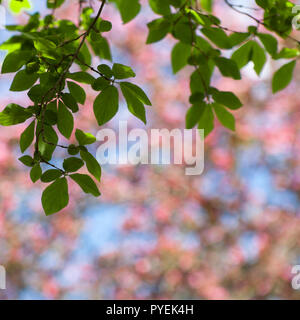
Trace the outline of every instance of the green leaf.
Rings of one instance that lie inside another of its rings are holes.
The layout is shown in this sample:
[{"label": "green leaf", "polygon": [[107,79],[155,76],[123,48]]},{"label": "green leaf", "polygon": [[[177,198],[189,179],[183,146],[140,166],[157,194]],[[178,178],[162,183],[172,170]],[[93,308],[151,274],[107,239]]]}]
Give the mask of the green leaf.
[{"label": "green leaf", "polygon": [[46,102],[48,102],[55,97],[55,93],[53,90],[50,92],[48,87],[44,86],[43,86],[40,84],[33,86],[28,92],[27,94],[30,99],[34,102],[37,103],[42,102],[43,99]]},{"label": "green leaf", "polygon": [[19,124],[24,122],[33,115],[26,111],[26,109],[16,104],[8,104],[2,112],[0,112],[0,125],[5,126],[9,126]]},{"label": "green leaf", "polygon": [[127,23],[136,17],[140,11],[141,7],[139,0],[115,0],[115,2],[116,2],[122,18],[122,20],[124,24]]},{"label": "green leaf", "polygon": [[[78,65],[80,66],[82,71],[86,71],[88,69],[87,65],[91,65],[92,61],[92,57],[88,47],[86,43],[84,43],[78,55],[79,60],[77,61],[75,60]],[[82,61],[83,63],[80,62]]]},{"label": "green leaf", "polygon": [[243,45],[233,53],[231,59],[235,61],[239,68],[240,69],[247,65],[251,59],[252,54],[253,42],[255,41],[249,41]]},{"label": "green leaf", "polygon": [[72,133],[74,126],[74,120],[72,114],[60,100],[58,108],[58,116],[57,125],[58,129],[62,135],[69,139]]},{"label": "green leaf", "polygon": [[47,216],[58,212],[67,206],[69,201],[68,188],[68,186],[66,178],[62,178],[58,179],[50,185],[45,189],[42,195],[42,203],[45,213]]},{"label": "green leaf", "polygon": [[99,31],[102,32],[109,32],[112,28],[112,23],[109,21],[105,20],[101,20],[99,24]]},{"label": "green leaf", "polygon": [[119,97],[117,88],[113,86],[109,86],[103,90],[97,97],[94,102],[94,113],[96,118],[99,125],[100,126],[106,123],[112,119],[114,117],[118,110],[119,106]]},{"label": "green leaf", "polygon": [[195,104],[191,106],[186,115],[186,127],[187,129],[191,129],[194,128],[199,121],[205,109],[206,105],[204,102],[200,102],[202,103]]},{"label": "green leaf", "polygon": [[174,27],[173,28],[173,33],[174,37],[182,42],[190,45],[193,41],[194,34],[194,30],[193,25],[192,25],[188,22],[184,22],[180,23],[176,23]]},{"label": "green leaf", "polygon": [[122,86],[127,88],[130,91],[144,104],[150,106],[152,105],[151,102],[145,93],[141,88],[136,85],[129,82],[122,82]]},{"label": "green leaf", "polygon": [[53,125],[57,124],[57,113],[56,113],[51,110],[47,110],[45,111],[45,115],[44,119],[45,123],[49,125]]},{"label": "green leaf", "polygon": [[209,12],[213,11],[212,10],[212,6],[213,0],[201,0],[200,3],[201,3],[201,7],[205,10]]},{"label": "green leaf", "polygon": [[76,100],[79,103],[83,105],[85,105],[84,104],[86,100],[86,94],[83,88],[77,84],[73,82],[68,81],[67,83],[69,90],[71,94]]},{"label": "green leaf", "polygon": [[35,61],[36,62],[31,62],[26,65],[26,72],[30,74],[33,73],[38,72],[40,68],[40,63]]},{"label": "green leaf", "polygon": [[69,176],[78,184],[85,193],[90,194],[91,194],[96,197],[100,196],[100,193],[97,186],[94,181],[90,178],[90,176],[83,174],[73,174]]},{"label": "green leaf", "polygon": [[105,59],[111,61],[112,59],[109,44],[106,38],[102,37],[101,40],[94,42],[96,41],[91,41],[90,43],[95,54],[101,58],[101,59]]},{"label": "green leaf", "polygon": [[100,64],[97,68],[99,72],[103,74],[105,77],[110,78],[113,76],[113,72],[110,67],[106,64]]},{"label": "green leaf", "polygon": [[78,158],[74,157],[70,157],[70,158],[65,159],[63,163],[63,168],[68,172],[75,172],[82,168],[84,164],[82,160]]},{"label": "green leaf", "polygon": [[229,49],[233,46],[232,45],[230,38],[227,35],[222,29],[210,27],[211,28],[202,28],[201,31],[205,36],[221,49]]},{"label": "green leaf", "polygon": [[120,83],[120,85],[121,89],[126,101],[129,111],[135,116],[141,120],[146,124],[146,117],[145,108],[142,102],[133,94],[131,90],[129,90],[125,85],[124,87],[123,83]]},{"label": "green leaf", "polygon": [[243,106],[242,105],[241,101],[237,98],[235,94],[231,92],[221,91],[216,90],[216,91],[213,92],[213,98],[216,102],[225,106],[231,109],[236,110],[234,109],[238,109]]},{"label": "green leaf", "polygon": [[298,57],[300,53],[298,49],[288,48],[283,48],[279,53],[274,56],[274,59],[289,59],[293,58]]},{"label": "green leaf", "polygon": [[88,145],[93,143],[96,142],[96,137],[95,137],[91,134],[90,133],[86,133],[79,129],[76,129],[75,135],[77,140],[80,146],[81,145]]},{"label": "green leaf", "polygon": [[110,82],[104,78],[102,77],[100,77],[95,80],[95,81],[92,85],[93,90],[97,91],[101,91],[110,85]]},{"label": "green leaf", "polygon": [[189,100],[190,103],[194,105],[194,104],[198,104],[202,102],[204,99],[205,95],[203,93],[199,92],[194,92],[194,93],[190,95]]},{"label": "green leaf", "polygon": [[89,84],[91,85],[95,80],[95,78],[93,76],[86,72],[80,71],[82,72],[69,73],[67,74],[67,78],[74,80],[81,83]]},{"label": "green leaf", "polygon": [[78,105],[75,99],[71,94],[67,93],[63,93],[61,97],[65,105],[66,106],[74,113],[76,113],[79,109]]},{"label": "green leaf", "polygon": [[220,105],[216,103],[215,103],[211,105],[213,106],[213,107],[217,117],[221,124],[225,127],[233,131],[235,131],[235,119],[234,117],[227,109]]},{"label": "green leaf", "polygon": [[198,129],[204,129],[204,135],[205,137],[209,135],[209,133],[213,130],[214,126],[214,116],[213,114],[211,105],[206,105],[205,108],[204,112],[202,114],[198,123]]},{"label": "green leaf", "polygon": [[149,0],[149,4],[150,6],[153,11],[154,12],[160,15],[169,15],[171,12],[170,7],[170,3],[169,5],[168,1],[154,0]]},{"label": "green leaf", "polygon": [[171,29],[171,25],[169,21],[160,18],[152,21],[147,25],[149,30],[148,38],[147,39],[146,43],[148,44],[160,41],[161,40],[168,34]]},{"label": "green leaf", "polygon": [[167,0],[170,4],[176,8],[181,8],[186,4],[186,0]]},{"label": "green leaf", "polygon": [[241,75],[238,67],[235,61],[231,59],[229,59],[222,57],[218,57],[220,58],[215,58],[215,62],[220,71],[222,75],[226,77],[230,77],[236,80],[240,80],[241,79]]},{"label": "green leaf", "polygon": [[296,64],[296,60],[291,62],[284,65],[278,70],[276,72],[273,77],[272,85],[272,89],[273,93],[275,93],[281,90],[282,90],[288,86],[292,79],[294,70]]},{"label": "green leaf", "polygon": [[264,50],[257,42],[253,41],[252,52],[252,60],[254,64],[254,69],[258,76],[260,74],[266,62],[266,55]]},{"label": "green leaf", "polygon": [[[206,25],[206,22],[205,17],[203,20],[203,15],[199,13],[192,9],[186,9],[188,13],[189,12],[191,14],[193,19],[200,25]],[[210,22],[209,25],[211,24]]]},{"label": "green leaf", "polygon": [[101,34],[93,30],[92,29],[90,36],[92,41],[94,42],[101,41],[102,37]]},{"label": "green leaf", "polygon": [[22,153],[31,145],[34,139],[35,121],[32,121],[30,125],[25,129],[21,135],[20,140],[20,148]]},{"label": "green leaf", "polygon": [[23,156],[19,158],[19,161],[23,163],[25,165],[29,167],[33,167],[34,165],[34,159],[31,157],[27,155],[25,156]]},{"label": "green leaf", "polygon": [[207,64],[206,65],[202,65],[193,72],[190,78],[190,88],[192,93],[197,93],[201,92],[204,93],[209,86],[211,77],[212,76],[213,68],[209,67],[211,66]]},{"label": "green leaf", "polygon": [[55,49],[56,49],[56,45],[53,42],[43,38],[39,38],[35,40],[34,41],[34,46],[39,53],[43,55],[44,58],[55,60],[60,58],[60,56]]},{"label": "green leaf", "polygon": [[11,91],[24,91],[32,87],[37,80],[39,76],[35,73],[31,74],[26,74],[28,73],[24,70],[20,70],[15,76],[10,88]]},{"label": "green leaf", "polygon": [[29,61],[34,54],[34,50],[17,50],[10,53],[6,56],[4,61],[2,65],[2,68],[1,73],[11,73],[16,72],[24,65]]},{"label": "green leaf", "polygon": [[65,1],[66,0],[47,0],[47,8],[52,9],[60,7]]},{"label": "green leaf", "polygon": [[258,33],[258,36],[260,40],[263,44],[268,53],[272,56],[276,55],[277,53],[278,43],[276,38],[269,34],[262,33]]},{"label": "green leaf", "polygon": [[99,181],[100,181],[101,175],[101,167],[98,162],[89,152],[81,151],[80,152],[81,158],[85,161],[88,171]]},{"label": "green leaf", "polygon": [[187,44],[180,42],[178,42],[174,47],[171,54],[171,60],[173,72],[174,74],[178,72],[180,70],[187,65],[189,56],[191,55],[191,46]]},{"label": "green leaf", "polygon": [[116,63],[113,66],[112,71],[116,79],[125,79],[133,77],[137,76],[136,75],[130,67],[128,66]]},{"label": "green leaf", "polygon": [[256,4],[264,9],[268,9],[270,4],[269,1],[270,0],[255,0]]},{"label": "green leaf", "polygon": [[247,39],[250,35],[250,33],[235,32],[233,33],[229,36],[232,46],[234,46],[238,45]]},{"label": "green leaf", "polygon": [[31,5],[29,1],[30,0],[21,0],[23,1],[17,0],[10,0],[9,5],[9,9],[14,13],[19,13],[25,9],[31,9]]},{"label": "green leaf", "polygon": [[[56,145],[58,141],[58,137],[56,132],[53,128],[52,126],[44,124],[44,136],[46,142],[43,141],[44,139],[39,139],[39,150],[41,154],[45,160],[50,161],[53,153],[56,148]],[[41,122],[38,122],[36,130],[36,135],[40,132],[42,127]]]},{"label": "green leaf", "polygon": [[42,182],[47,183],[51,182],[61,177],[62,173],[60,170],[55,169],[51,169],[49,170],[48,170],[42,174],[41,179]]},{"label": "green leaf", "polygon": [[33,168],[31,169],[30,174],[31,179],[33,183],[34,183],[40,179],[42,174],[42,170],[40,166],[40,164],[35,164]]},{"label": "green leaf", "polygon": [[69,145],[68,149],[68,153],[71,155],[77,155],[79,153],[80,149],[79,147],[74,145],[75,144],[70,144],[72,145]]}]

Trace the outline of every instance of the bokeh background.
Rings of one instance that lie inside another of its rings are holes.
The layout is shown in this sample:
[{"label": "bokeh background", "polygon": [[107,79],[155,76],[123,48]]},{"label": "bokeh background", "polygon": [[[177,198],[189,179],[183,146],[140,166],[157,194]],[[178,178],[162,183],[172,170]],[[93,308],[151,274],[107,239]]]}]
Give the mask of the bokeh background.
[{"label": "bokeh background", "polygon": [[[84,195],[76,186],[72,187],[69,206],[59,214],[47,217],[43,213],[40,200],[43,184],[30,182],[29,171],[17,159],[20,155],[18,137],[26,126],[0,127],[0,263],[7,269],[7,290],[0,290],[0,299],[296,299],[300,298],[300,292],[291,288],[291,267],[300,262],[300,222],[299,215],[300,179],[300,100],[299,93],[300,79],[297,71],[293,83],[285,90],[275,95],[270,94],[271,73],[282,63],[269,61],[260,79],[253,72],[251,62],[243,71],[243,80],[235,81],[216,74],[213,81],[217,88],[234,91],[244,103],[244,108],[235,112],[237,123],[236,133],[231,133],[216,123],[216,130],[205,140],[205,170],[201,176],[185,176],[184,166],[161,165],[121,166],[104,166],[100,188],[103,196],[98,199]],[[113,29],[108,35],[114,61],[131,65],[138,75],[135,82],[142,86],[151,98],[154,105],[147,110],[148,120],[147,128],[184,128],[185,113],[189,106],[189,67],[174,76],[170,64],[170,52],[175,41],[170,37],[154,45],[146,46],[147,29],[145,24],[155,17],[144,0],[142,13],[125,27],[112,4],[106,6],[103,16],[113,22]],[[96,92],[87,88],[89,96],[76,121],[76,126],[95,135],[99,129],[91,111]],[[238,16],[220,1],[216,1],[215,13],[221,17],[224,25],[237,30],[245,30],[249,22],[245,16]],[[0,75],[0,94],[1,110],[12,101],[24,106],[30,102],[25,94],[8,92],[12,75]],[[107,127],[118,128],[118,120],[128,120],[131,128],[146,127],[127,112],[126,106],[122,105],[117,117]],[[78,21],[78,1],[68,1],[56,14],[60,17]],[[27,20],[26,12],[16,16],[7,11],[7,23],[12,24]],[[40,10],[46,15],[45,1],[33,0],[30,12]],[[2,29],[0,35],[1,43],[11,35]],[[59,164],[65,155],[57,153],[55,159]],[[252,1],[239,0],[241,4],[251,5]],[[99,143],[89,149],[94,155]],[[4,58],[5,52],[0,50],[0,60]],[[96,1],[92,1],[95,8],[100,4]],[[93,62],[96,66],[99,61],[96,57]]]}]

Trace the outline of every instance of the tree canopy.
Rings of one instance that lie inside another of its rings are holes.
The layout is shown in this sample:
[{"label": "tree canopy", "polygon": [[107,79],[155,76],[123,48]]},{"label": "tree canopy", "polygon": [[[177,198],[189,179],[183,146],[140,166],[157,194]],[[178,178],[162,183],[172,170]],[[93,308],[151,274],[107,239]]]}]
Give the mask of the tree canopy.
[{"label": "tree canopy", "polygon": [[[79,9],[78,22],[57,18],[56,14],[65,1],[61,0],[47,0],[48,15],[43,16],[38,12],[30,14],[26,24],[7,25],[6,29],[14,34],[10,39],[1,44],[0,49],[8,51],[1,69],[2,74],[15,73],[10,89],[13,93],[25,91],[32,102],[30,106],[21,106],[12,102],[6,106],[0,114],[0,125],[5,126],[17,125],[28,120],[28,126],[20,136],[20,148],[22,153],[31,151],[19,159],[24,165],[30,167],[30,177],[33,182],[40,180],[48,185],[42,194],[42,204],[47,216],[58,212],[67,206],[69,199],[68,181],[75,181],[85,193],[98,197],[100,193],[94,180],[101,181],[101,167],[86,147],[97,140],[93,135],[78,128],[74,128],[74,114],[80,116],[81,106],[85,104],[86,96],[84,84],[99,92],[93,104],[94,115],[99,126],[106,124],[117,114],[122,93],[130,112],[146,124],[146,107],[152,104],[139,84],[131,82],[136,74],[131,67],[112,60],[110,45],[106,35],[114,27],[111,22],[102,18],[102,14],[107,5],[115,5],[118,9],[124,24],[128,23],[138,15],[143,6],[139,0],[102,0],[91,6],[89,1],[78,0]],[[224,0],[229,10],[233,10],[251,20],[247,30],[232,30],[222,25],[222,17],[214,13],[214,2],[210,0],[149,0],[148,4],[158,17],[147,24],[148,34],[145,46],[159,41],[168,36],[173,37],[176,42],[171,53],[171,63],[174,74],[186,66],[191,66],[190,83],[190,106],[186,115],[186,128],[190,129],[197,126],[204,131],[206,137],[214,128],[215,117],[225,127],[234,132],[235,122],[234,111],[242,107],[243,103],[235,93],[214,87],[212,83],[214,74],[218,73],[225,77],[240,80],[242,76],[241,69],[251,61],[256,75],[260,75],[269,57],[274,60],[284,60],[283,65],[273,74],[272,89],[274,94],[287,87],[291,81],[299,53],[299,42],[293,34],[294,3],[283,0],[256,0],[256,7],[250,7]],[[17,12],[29,6],[28,0],[9,0],[10,9]],[[66,151],[62,166],[57,166],[53,161],[53,156],[58,147]],[[93,55],[109,62],[92,65]],[[70,145],[60,144],[60,136],[70,140]],[[85,165],[90,175],[77,172]],[[49,168],[43,172],[41,164],[46,164]],[[75,133],[75,143],[70,137]],[[279,39],[287,40],[288,46],[284,42]]]}]

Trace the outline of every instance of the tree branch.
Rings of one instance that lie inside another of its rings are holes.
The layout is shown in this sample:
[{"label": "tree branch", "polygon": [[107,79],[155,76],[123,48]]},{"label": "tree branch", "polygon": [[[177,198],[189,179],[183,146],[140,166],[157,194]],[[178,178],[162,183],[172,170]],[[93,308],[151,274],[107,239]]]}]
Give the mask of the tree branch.
[{"label": "tree branch", "polygon": [[[102,0],[102,2],[96,16],[91,24],[87,30],[82,36],[81,34],[82,38],[81,41],[77,49],[73,55],[71,60],[68,65],[62,73],[57,81],[53,87],[47,91],[45,95],[42,97],[41,104],[41,129],[37,134],[36,140],[35,147],[36,152],[39,153],[39,147],[38,147],[40,136],[42,135],[43,140],[45,140],[44,133],[45,111],[46,111],[47,101],[45,104],[45,100],[48,95],[56,91],[64,79],[69,70],[75,61],[78,57],[78,55],[81,49],[84,44],[87,37],[97,22],[100,17],[105,5],[106,1],[107,0]],[[42,161],[45,162],[44,158]]]}]

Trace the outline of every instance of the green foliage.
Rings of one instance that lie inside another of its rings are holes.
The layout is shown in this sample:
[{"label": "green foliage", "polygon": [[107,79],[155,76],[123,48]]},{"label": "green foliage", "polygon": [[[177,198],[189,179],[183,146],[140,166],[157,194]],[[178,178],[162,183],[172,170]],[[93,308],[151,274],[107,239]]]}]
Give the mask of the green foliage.
[{"label": "green foliage", "polygon": [[76,113],[79,109],[78,105],[75,99],[71,94],[67,93],[63,93],[61,97],[62,100],[65,105],[66,106],[74,113]]},{"label": "green foliage", "polygon": [[35,163],[32,157],[31,157],[27,155],[25,156],[21,156],[23,157],[19,158],[19,161],[23,163],[25,165],[29,167],[33,167]]},{"label": "green foliage", "polygon": [[59,178],[57,179],[45,189],[42,195],[42,204],[46,215],[50,215],[60,211],[61,210],[67,206],[69,201],[68,186],[67,180],[64,176],[64,178]]},{"label": "green foliage", "polygon": [[20,70],[15,76],[10,88],[11,91],[23,91],[27,90],[33,86],[37,80],[38,79],[38,75],[36,73],[30,74],[29,74],[24,70]]},{"label": "green foliage", "polygon": [[45,183],[48,183],[53,181],[61,177],[62,173],[60,170],[55,169],[51,169],[44,172],[41,177],[41,181]]},{"label": "green foliage", "polygon": [[7,55],[2,65],[2,68],[1,73],[11,73],[16,72],[31,59],[34,55],[34,50],[15,50]]},{"label": "green foliage", "polygon": [[25,122],[28,118],[32,117],[32,114],[26,109],[16,104],[8,104],[2,112],[0,112],[0,125],[5,126],[9,126],[19,124]]},{"label": "green foliage", "polygon": [[83,174],[73,174],[69,176],[72,179],[78,184],[85,193],[90,194],[96,197],[100,196],[100,193],[97,186],[94,181],[90,178],[90,176]]},{"label": "green foliage", "polygon": [[136,95],[134,91],[130,90],[130,88],[122,83],[120,84],[122,92],[125,98],[128,108],[129,111],[134,115],[140,119],[146,124],[146,116],[144,104],[140,101],[139,97]]},{"label": "green foliage", "polygon": [[278,42],[276,38],[269,34],[263,33],[258,33],[258,36],[260,40],[263,44],[267,52],[273,57],[275,57],[277,53],[278,47]]},{"label": "green foliage", "polygon": [[74,157],[69,158],[65,159],[63,163],[63,167],[66,172],[75,172],[82,168],[84,164],[82,160],[78,158]]},{"label": "green foliage", "polygon": [[242,105],[241,101],[236,97],[234,93],[230,92],[225,92],[214,89],[212,93],[213,98],[216,102],[225,106],[231,109],[236,110],[234,109],[238,109],[243,106]]},{"label": "green foliage", "polygon": [[[89,175],[76,173],[85,166],[88,173],[99,182],[101,177],[101,166],[85,146],[92,144],[97,139],[91,134],[76,128],[74,141],[66,146],[60,144],[60,138],[71,139],[74,129],[74,113],[80,114],[81,107],[86,101],[86,90],[88,86],[99,92],[93,104],[94,113],[99,126],[104,125],[115,116],[119,108],[120,91],[123,95],[129,111],[146,124],[146,106],[151,106],[151,102],[141,88],[127,80],[135,77],[135,73],[130,66],[113,61],[107,34],[113,27],[110,21],[100,18],[107,2],[114,3],[120,12],[123,23],[128,23],[137,16],[141,9],[141,0],[100,0],[99,10],[95,12],[88,1],[82,1],[82,9],[78,26],[68,19],[58,20],[55,13],[64,4],[65,0],[45,0],[50,13],[42,18],[39,13],[29,14],[26,25],[7,26],[7,30],[13,32],[13,36],[2,44],[0,48],[8,51],[1,68],[1,74],[15,73],[10,89],[12,91],[26,91],[33,105],[25,107],[11,103],[0,112],[0,125],[5,126],[17,125],[29,119],[29,123],[20,137],[20,152],[31,151],[33,156],[25,155],[18,159],[25,165],[31,168],[30,175],[33,182],[40,181],[51,184],[43,191],[42,202],[45,213],[49,215],[59,211],[67,206],[69,200],[68,191],[68,181],[72,180],[78,184],[84,192],[96,196],[100,195],[97,185]],[[235,130],[235,118],[231,112],[242,107],[242,101],[232,92],[228,92],[212,87],[212,80],[215,74],[237,80],[242,79],[241,69],[252,61],[256,74],[260,75],[266,63],[268,56],[274,60],[287,59],[273,77],[272,88],[274,93],[283,89],[291,82],[299,52],[299,42],[291,36],[293,14],[292,10],[293,4],[285,0],[256,0],[256,4],[261,8],[262,17],[252,16],[242,4],[237,6],[226,0],[229,10],[234,10],[251,18],[254,23],[249,25],[247,32],[226,29],[219,18],[213,14],[214,0],[149,0],[149,5],[157,17],[147,24],[148,28],[147,44],[158,42],[167,37],[176,41],[171,54],[171,64],[174,74],[187,66],[186,71],[192,70],[190,76],[190,104],[186,116],[186,127],[204,129],[206,137],[213,129],[216,117],[222,125],[231,130]],[[29,1],[9,0],[10,9],[15,13],[29,8]],[[57,148],[63,148],[67,155],[59,168],[53,164],[53,157]],[[279,47],[278,38],[289,39],[291,43],[296,43],[295,47]],[[94,55],[101,59],[101,63],[97,66],[92,65]],[[268,31],[261,33],[262,25]]]},{"label": "green foliage", "polygon": [[91,174],[99,181],[100,181],[101,175],[101,168],[98,162],[89,152],[85,151],[80,151],[80,155],[86,164],[88,170],[90,174]]},{"label": "green foliage", "polygon": [[210,104],[206,104],[205,103],[203,112],[202,112],[198,122],[198,128],[204,130],[204,136],[206,137],[214,128],[214,116],[212,111],[212,107]]},{"label": "green foliage", "polygon": [[191,106],[186,115],[186,127],[187,129],[191,129],[196,126],[200,119],[206,107],[206,105],[204,102],[200,102]]},{"label": "green foliage", "polygon": [[34,139],[35,121],[32,121],[31,123],[24,131],[21,135],[20,140],[20,148],[22,153],[24,153],[26,150],[32,143]]},{"label": "green foliage", "polygon": [[141,6],[139,2],[139,0],[109,0],[116,3],[121,15],[124,24],[130,21],[134,18],[135,18],[138,13],[140,12]]},{"label": "green foliage", "polygon": [[75,133],[76,138],[80,146],[81,145],[86,145],[94,143],[96,140],[96,139],[92,134],[83,132],[82,130],[78,129],[77,129]]},{"label": "green foliage", "polygon": [[68,81],[67,83],[71,96],[79,103],[83,105],[85,104],[86,98],[86,94],[83,88],[75,83],[73,82]]},{"label": "green foliage", "polygon": [[278,70],[276,72],[274,75],[272,83],[273,94],[283,89],[288,86],[288,85],[291,81],[293,76],[293,73],[296,63],[297,62],[293,61],[289,63],[284,65]]},{"label": "green foliage", "polygon": [[32,169],[31,168],[30,175],[31,179],[33,183],[37,182],[40,179],[42,175],[42,171],[41,167],[39,163],[37,163],[37,165],[36,163]]},{"label": "green foliage", "polygon": [[91,85],[95,80],[95,78],[91,75],[89,73],[83,72],[74,72],[76,73],[71,73],[67,74],[67,77],[70,79],[80,82],[80,83],[89,84]]},{"label": "green foliage", "polygon": [[14,13],[19,13],[24,9],[30,9],[31,7],[30,2],[27,0],[21,0],[23,1],[17,0],[10,0],[9,2],[9,6],[10,10]]},{"label": "green foliage", "polygon": [[129,67],[121,64],[115,63],[112,69],[113,75],[115,78],[116,79],[127,79],[136,76],[132,69]]},{"label": "green foliage", "polygon": [[180,42],[178,42],[174,47],[172,51],[171,60],[173,72],[174,74],[176,73],[188,64],[188,58],[190,57],[192,48],[190,45]]},{"label": "green foliage", "polygon": [[215,113],[218,119],[223,126],[233,131],[235,131],[235,119],[233,115],[228,111],[227,112],[226,108],[219,104],[215,103],[214,102],[213,106]]},{"label": "green foliage", "polygon": [[169,21],[166,19],[158,19],[153,21],[148,24],[149,32],[149,33],[146,44],[147,43],[148,44],[160,41],[161,40],[166,36],[171,29],[171,25]]},{"label": "green foliage", "polygon": [[123,82],[119,85],[121,85],[121,88],[125,88],[133,94],[131,95],[133,95],[143,103],[144,105],[151,106],[151,103],[149,99],[145,93],[141,88],[136,85],[133,84],[129,82]]},{"label": "green foliage", "polygon": [[69,139],[72,133],[74,125],[74,120],[72,114],[63,103],[63,102],[60,101],[59,103],[58,110],[58,118],[57,127],[61,134],[67,138],[68,139]]},{"label": "green foliage", "polygon": [[105,64],[102,64],[97,67],[97,68],[100,73],[103,73],[101,74],[108,78],[111,79],[113,75],[113,72],[109,66]]},{"label": "green foliage", "polygon": [[101,91],[101,92],[97,97],[94,102],[94,113],[96,118],[99,125],[100,126],[106,123],[112,119],[114,117],[118,110],[119,106],[119,96],[117,88],[114,86],[110,85]]}]

